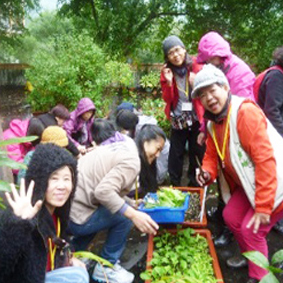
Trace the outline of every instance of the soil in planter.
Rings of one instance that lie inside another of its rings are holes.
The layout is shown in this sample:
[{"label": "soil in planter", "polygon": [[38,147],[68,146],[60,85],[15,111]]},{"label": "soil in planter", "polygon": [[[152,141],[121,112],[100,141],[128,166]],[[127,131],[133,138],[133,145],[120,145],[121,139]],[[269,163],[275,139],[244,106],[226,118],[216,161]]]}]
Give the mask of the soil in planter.
[{"label": "soil in planter", "polygon": [[200,215],[201,209],[200,198],[200,194],[198,193],[190,193],[190,200],[189,207],[185,214],[185,221],[194,222],[200,222]]}]

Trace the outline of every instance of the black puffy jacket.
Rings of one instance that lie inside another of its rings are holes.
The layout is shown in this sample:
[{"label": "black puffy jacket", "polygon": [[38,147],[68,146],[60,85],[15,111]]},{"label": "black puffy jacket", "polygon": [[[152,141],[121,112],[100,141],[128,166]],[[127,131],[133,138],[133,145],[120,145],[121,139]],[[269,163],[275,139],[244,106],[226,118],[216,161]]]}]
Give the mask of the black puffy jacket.
[{"label": "black puffy jacket", "polygon": [[[30,220],[24,220],[14,215],[10,208],[2,212],[0,218],[0,283],[44,283],[48,249],[47,248],[47,238],[56,236],[56,231],[52,217],[44,205],[36,217]],[[55,209],[55,215],[59,217],[61,221],[61,239],[67,239],[66,230],[69,218],[70,205],[74,193],[77,177],[76,161],[68,151],[53,144],[39,144],[36,149],[31,160],[26,176],[26,185],[33,179],[35,183],[33,199],[33,204],[40,199],[44,200],[45,193],[47,189],[48,181],[51,174],[56,170],[67,165],[73,173],[73,181],[74,185],[71,195],[63,207]],[[62,245],[57,251],[55,259],[55,268],[65,266],[66,246]]]}]

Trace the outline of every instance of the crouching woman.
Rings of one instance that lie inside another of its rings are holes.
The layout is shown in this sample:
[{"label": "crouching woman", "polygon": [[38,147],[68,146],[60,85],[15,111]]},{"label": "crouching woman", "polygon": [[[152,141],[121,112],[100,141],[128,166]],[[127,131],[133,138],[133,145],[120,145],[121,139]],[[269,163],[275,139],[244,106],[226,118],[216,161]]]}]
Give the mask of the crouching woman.
[{"label": "crouching woman", "polygon": [[66,228],[68,223],[71,200],[73,196],[77,177],[76,160],[64,149],[52,144],[44,144],[37,147],[30,162],[26,177],[26,186],[23,178],[21,182],[19,191],[11,184],[12,194],[6,193],[7,200],[11,207],[2,213],[0,219],[0,245],[2,248],[0,254],[0,282],[4,282],[15,283],[19,282],[26,283],[55,283],[59,282],[80,283],[89,282],[89,277],[84,265],[81,261],[73,257],[70,251],[70,247],[67,241]]},{"label": "crouching woman", "polygon": [[[196,176],[201,186],[211,182],[217,177],[218,171],[216,167],[220,167],[229,186],[222,194],[227,203],[223,211],[223,216],[227,225],[234,235],[240,247],[241,252],[252,251],[259,251],[268,257],[268,249],[266,236],[276,222],[283,217],[283,178],[282,174],[283,162],[281,155],[283,144],[282,138],[267,119],[259,107],[249,100],[231,95],[228,81],[222,71],[209,64],[196,75],[194,84],[193,97],[199,99],[206,110],[204,116],[209,120],[208,129],[207,147],[202,166],[203,172]],[[256,283],[266,275],[267,271],[249,261],[249,278],[248,283]]]}]

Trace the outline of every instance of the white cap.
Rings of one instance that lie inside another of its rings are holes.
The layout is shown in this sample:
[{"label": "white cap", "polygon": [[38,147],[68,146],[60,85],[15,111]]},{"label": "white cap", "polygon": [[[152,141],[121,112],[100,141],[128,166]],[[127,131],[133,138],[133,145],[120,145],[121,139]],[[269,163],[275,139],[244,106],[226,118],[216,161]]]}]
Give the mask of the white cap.
[{"label": "white cap", "polygon": [[214,84],[217,83],[221,85],[227,85],[229,88],[229,83],[224,73],[218,68],[211,64],[206,64],[208,65],[204,65],[203,69],[198,72],[195,77],[194,82],[194,87],[192,93],[192,98],[197,98],[200,89]]}]

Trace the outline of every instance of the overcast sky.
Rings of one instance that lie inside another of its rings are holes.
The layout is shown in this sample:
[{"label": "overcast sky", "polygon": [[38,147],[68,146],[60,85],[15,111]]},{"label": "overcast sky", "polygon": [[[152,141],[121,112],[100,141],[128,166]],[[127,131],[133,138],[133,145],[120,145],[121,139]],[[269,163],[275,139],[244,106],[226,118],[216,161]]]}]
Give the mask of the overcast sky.
[{"label": "overcast sky", "polygon": [[57,1],[58,0],[40,0],[40,4],[42,8],[42,10],[54,10],[56,9]]}]

